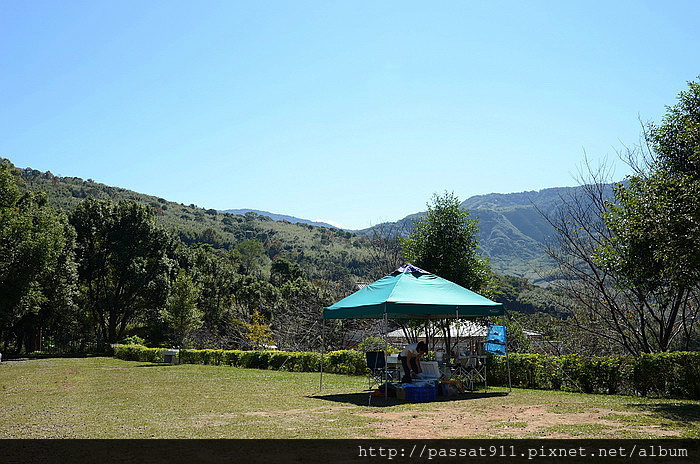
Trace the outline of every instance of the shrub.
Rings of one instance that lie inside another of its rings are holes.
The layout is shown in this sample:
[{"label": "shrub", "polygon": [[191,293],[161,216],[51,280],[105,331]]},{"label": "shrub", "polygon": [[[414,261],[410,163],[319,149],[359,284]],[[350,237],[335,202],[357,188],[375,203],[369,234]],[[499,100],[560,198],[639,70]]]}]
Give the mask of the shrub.
[{"label": "shrub", "polygon": [[224,350],[204,349],[206,350],[201,350],[200,357],[202,364],[213,365],[220,365],[224,358]]},{"label": "shrub", "polygon": [[645,396],[652,396],[686,398],[698,399],[700,395],[700,352],[669,352],[671,353],[643,354],[635,359],[633,367],[633,388],[636,393]]},{"label": "shrub", "polygon": [[366,355],[362,352],[351,350],[331,351],[325,356],[324,365],[326,366],[324,370],[330,373],[353,375],[364,374],[366,371]]},{"label": "shrub", "polygon": [[145,346],[145,342],[146,343],[144,339],[136,335],[132,335],[123,339],[123,340],[119,342],[119,344],[126,345],[138,345]]},{"label": "shrub", "polygon": [[[526,388],[573,391],[604,394],[632,394],[636,395],[700,399],[700,352],[673,352],[671,353],[645,354],[635,357],[614,356],[598,357],[585,357],[578,355],[558,356],[514,353],[507,357],[490,355],[487,359],[487,377],[489,385],[508,385],[507,361],[510,362],[512,385]],[[319,372],[322,358],[324,372],[351,375],[362,375],[366,373],[366,361],[364,352],[352,350],[333,351],[323,356],[319,353],[306,352],[217,350],[200,350],[182,349],[179,353],[180,364],[228,365],[237,367],[305,372]],[[114,345],[114,356],[122,360],[147,362],[163,362],[163,348],[150,348],[133,345]]]},{"label": "shrub", "polygon": [[261,366],[261,362],[259,358],[259,351],[243,351],[240,356],[239,366],[245,368],[267,368],[267,365]]},{"label": "shrub", "polygon": [[150,348],[140,345],[114,345],[114,356],[119,359],[130,361],[151,362],[164,362],[163,352],[164,348]]},{"label": "shrub", "polygon": [[241,351],[237,350],[227,350],[229,351],[224,351],[223,358],[222,362],[227,365],[234,366],[239,366]]},{"label": "shrub", "polygon": [[[526,388],[563,390],[603,394],[634,394],[644,396],[672,397],[696,399],[700,397],[700,352],[672,352],[668,353],[642,354],[636,357],[615,356],[595,357],[585,357],[577,355],[554,356],[516,353],[509,355],[511,370],[512,385]],[[487,365],[489,382],[494,385],[508,385],[506,357],[501,356],[489,356]]]},{"label": "shrub", "polygon": [[361,351],[388,351],[391,346],[384,337],[377,336],[372,335],[364,338],[358,345],[358,349]]},{"label": "shrub", "polygon": [[180,363],[185,364],[201,364],[200,350],[184,349],[179,350],[179,359]]}]

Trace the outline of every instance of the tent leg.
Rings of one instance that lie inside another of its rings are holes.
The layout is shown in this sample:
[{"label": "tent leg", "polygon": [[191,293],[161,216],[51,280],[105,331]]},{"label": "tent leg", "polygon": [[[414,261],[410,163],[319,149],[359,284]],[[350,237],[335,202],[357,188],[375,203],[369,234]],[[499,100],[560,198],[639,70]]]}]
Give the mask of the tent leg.
[{"label": "tent leg", "polygon": [[325,330],[325,319],[326,318],[322,319],[322,326],[321,341],[322,345],[321,350],[320,371],[319,392],[322,392],[323,378],[324,355],[325,353],[325,342],[324,338]]},{"label": "tent leg", "polygon": [[509,392],[512,392],[511,377],[510,367],[509,362],[508,354],[508,350],[506,350],[506,358],[507,364],[508,378]]},{"label": "tent leg", "polygon": [[[386,357],[384,363],[384,378],[385,398],[385,402],[388,397],[388,373],[386,363]],[[386,304],[385,302],[384,321],[384,337],[385,343],[388,343],[387,339],[388,327],[388,323],[386,309]]]},{"label": "tent leg", "polygon": [[[456,358],[460,357],[459,356],[459,335],[460,327],[459,310],[457,307],[456,312],[456,323],[457,327],[456,338],[455,346],[456,354]],[[446,347],[446,351],[449,351],[449,354],[453,353],[451,347]],[[448,325],[448,332],[450,329],[450,325]]]},{"label": "tent leg", "polygon": [[[507,364],[508,378],[509,392],[512,392],[511,377],[511,376],[508,353],[509,351],[506,343],[506,358]],[[508,312],[504,310],[506,320],[509,319]]]}]

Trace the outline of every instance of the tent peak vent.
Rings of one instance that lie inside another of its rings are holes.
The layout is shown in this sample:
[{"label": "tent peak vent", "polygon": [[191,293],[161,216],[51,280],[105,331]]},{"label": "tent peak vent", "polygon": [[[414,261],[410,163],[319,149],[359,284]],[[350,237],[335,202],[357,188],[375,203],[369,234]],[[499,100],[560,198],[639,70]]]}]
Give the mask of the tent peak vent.
[{"label": "tent peak vent", "polygon": [[411,273],[430,274],[429,272],[415,266],[409,263],[406,263],[394,271],[392,274],[393,275],[404,273]]}]

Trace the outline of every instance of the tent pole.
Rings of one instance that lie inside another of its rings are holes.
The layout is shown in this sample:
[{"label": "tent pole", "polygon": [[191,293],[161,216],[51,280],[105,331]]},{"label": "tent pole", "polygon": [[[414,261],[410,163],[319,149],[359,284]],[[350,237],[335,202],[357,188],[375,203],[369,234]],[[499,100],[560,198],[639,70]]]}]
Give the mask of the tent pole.
[{"label": "tent pole", "polygon": [[511,375],[509,362],[507,346],[506,349],[506,358],[507,364],[508,376],[509,392],[512,392],[511,379]]},{"label": "tent pole", "polygon": [[322,345],[321,350],[320,371],[319,392],[322,392],[323,378],[323,367],[324,363],[325,345],[324,335],[325,331],[325,317],[324,319],[322,315],[322,326],[321,341]]},{"label": "tent pole", "polygon": [[[506,340],[506,356],[507,366],[508,376],[509,392],[512,392],[511,378],[511,374],[508,355],[509,349],[508,351],[507,344],[507,337]],[[508,314],[504,304],[504,313],[506,317],[506,322],[508,319]]]},{"label": "tent pole", "polygon": [[[385,402],[388,397],[388,372],[386,364],[386,353],[383,349],[382,351],[385,357],[384,362],[384,380],[385,398]],[[388,324],[386,306],[386,302],[384,302],[384,337],[385,345],[388,345]]]},{"label": "tent pole", "polygon": [[[455,349],[457,350],[457,354],[456,358],[459,357],[459,345],[458,347],[459,339],[460,322],[459,315],[459,309],[457,306],[456,311],[456,327],[457,325],[456,334],[456,338]],[[450,346],[446,348],[449,349],[449,350],[450,355],[452,351]],[[451,326],[448,326],[448,330],[449,328]]]}]

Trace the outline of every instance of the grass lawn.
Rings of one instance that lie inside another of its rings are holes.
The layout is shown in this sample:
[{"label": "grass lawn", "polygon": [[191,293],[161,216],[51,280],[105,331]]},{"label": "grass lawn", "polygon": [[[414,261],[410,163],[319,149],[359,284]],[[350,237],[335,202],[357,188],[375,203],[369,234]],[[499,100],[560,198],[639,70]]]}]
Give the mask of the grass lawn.
[{"label": "grass lawn", "polygon": [[700,438],[700,402],[515,389],[507,396],[501,387],[447,401],[413,404],[373,397],[373,406],[368,406],[365,377],[324,375],[324,390],[320,394],[318,373],[295,373],[194,365],[171,366],[122,361],[111,358],[57,358],[0,363],[0,438],[390,438],[412,433],[421,438],[538,438],[638,438],[671,437]]}]

